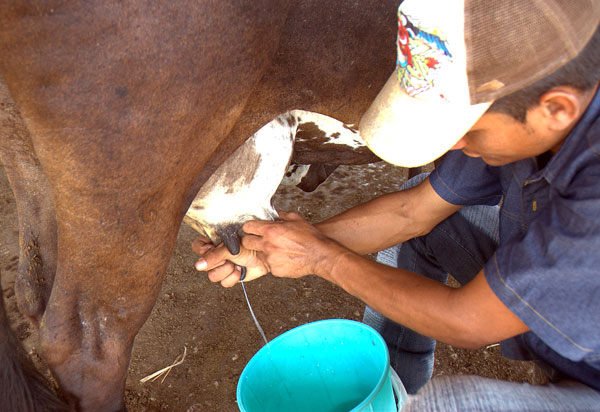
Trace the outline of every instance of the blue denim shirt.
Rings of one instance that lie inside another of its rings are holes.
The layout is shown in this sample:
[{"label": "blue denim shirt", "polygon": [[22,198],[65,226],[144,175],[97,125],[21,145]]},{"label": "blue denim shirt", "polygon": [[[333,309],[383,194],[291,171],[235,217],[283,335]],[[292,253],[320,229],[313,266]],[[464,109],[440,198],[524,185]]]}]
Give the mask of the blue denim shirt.
[{"label": "blue denim shirt", "polygon": [[429,177],[435,191],[448,202],[459,205],[500,204],[500,243],[496,252],[483,268],[487,281],[498,298],[530,328],[530,332],[503,343],[503,354],[519,359],[538,359],[567,375],[600,390],[600,93],[597,93],[584,115],[565,140],[561,148],[544,167],[539,167],[535,157],[498,167],[489,166],[479,159],[466,156],[460,151],[450,152],[442,164]]}]

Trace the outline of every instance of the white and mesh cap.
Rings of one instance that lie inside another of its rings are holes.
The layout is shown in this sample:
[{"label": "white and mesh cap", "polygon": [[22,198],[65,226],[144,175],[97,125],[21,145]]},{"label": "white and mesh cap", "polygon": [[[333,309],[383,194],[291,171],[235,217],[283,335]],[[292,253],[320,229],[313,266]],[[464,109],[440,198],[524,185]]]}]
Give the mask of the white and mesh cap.
[{"label": "white and mesh cap", "polygon": [[600,0],[437,0],[405,0],[398,9],[398,55],[396,69],[361,120],[359,126],[361,136],[372,151],[386,161],[405,167],[414,167],[426,164],[441,156],[457,142],[485,112],[494,100],[527,86],[550,74],[575,57],[587,44],[600,22]]}]

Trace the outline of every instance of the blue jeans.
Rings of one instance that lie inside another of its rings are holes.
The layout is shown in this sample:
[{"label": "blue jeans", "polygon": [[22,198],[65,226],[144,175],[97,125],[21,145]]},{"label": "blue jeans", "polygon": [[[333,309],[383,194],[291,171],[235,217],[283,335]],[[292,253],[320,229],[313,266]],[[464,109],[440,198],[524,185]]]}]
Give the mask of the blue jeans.
[{"label": "blue jeans", "polygon": [[[409,394],[415,394],[427,383],[427,387],[411,398],[411,410],[428,411],[490,411],[494,410],[511,411],[568,411],[600,411],[600,393],[582,384],[571,382],[564,388],[560,385],[536,386],[475,377],[456,376],[430,381],[433,370],[435,340],[421,335],[386,318],[367,306],[362,322],[374,327],[383,337],[389,348],[391,366],[396,370]],[[495,206],[473,206],[465,207],[436,226],[430,233],[378,253],[377,262],[411,271],[445,283],[449,272],[460,284],[466,284],[477,275],[498,246],[498,218],[499,208]],[[540,387],[553,393],[572,393],[577,400],[566,398],[565,408],[561,409],[554,396],[533,396],[534,391],[540,391]],[[575,407],[582,399],[582,392],[588,391],[596,408],[585,409],[585,400],[582,407]],[[404,184],[401,190],[414,186],[424,180],[427,175],[419,175]],[[512,404],[507,398],[513,399],[514,394],[524,392],[524,402]],[[529,394],[524,388],[529,388],[533,392]],[[507,397],[497,396],[503,392]],[[532,406],[526,409],[525,404]]]}]

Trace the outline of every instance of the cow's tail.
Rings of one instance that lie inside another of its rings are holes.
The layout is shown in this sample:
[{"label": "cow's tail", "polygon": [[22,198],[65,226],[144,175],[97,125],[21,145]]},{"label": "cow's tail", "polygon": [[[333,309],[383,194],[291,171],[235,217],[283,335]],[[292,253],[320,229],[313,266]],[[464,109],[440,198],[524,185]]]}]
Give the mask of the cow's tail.
[{"label": "cow's tail", "polygon": [[10,328],[3,300],[2,288],[0,286],[0,411],[21,412],[65,412],[69,410],[68,406],[54,393],[47,381],[37,370]]}]

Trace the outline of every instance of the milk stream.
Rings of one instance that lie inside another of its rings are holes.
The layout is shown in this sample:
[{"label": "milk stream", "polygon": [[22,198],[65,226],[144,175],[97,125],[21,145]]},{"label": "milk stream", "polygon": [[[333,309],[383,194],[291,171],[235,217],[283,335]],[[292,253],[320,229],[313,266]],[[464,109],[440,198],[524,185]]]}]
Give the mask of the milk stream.
[{"label": "milk stream", "polygon": [[244,285],[244,281],[240,281],[241,285],[250,313],[258,330],[264,341],[268,348],[269,345],[265,334],[256,317],[251,306],[246,290]]}]

